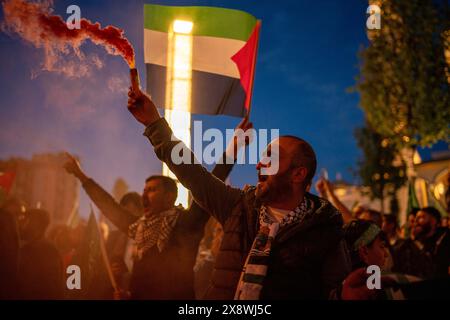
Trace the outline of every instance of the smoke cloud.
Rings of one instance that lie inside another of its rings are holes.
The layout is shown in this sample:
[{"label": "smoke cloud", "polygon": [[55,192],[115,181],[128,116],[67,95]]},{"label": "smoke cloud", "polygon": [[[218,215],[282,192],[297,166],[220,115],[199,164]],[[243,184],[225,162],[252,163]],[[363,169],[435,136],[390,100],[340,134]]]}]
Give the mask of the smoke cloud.
[{"label": "smoke cloud", "polygon": [[36,47],[44,50],[45,56],[42,67],[44,71],[58,72],[70,77],[83,77],[90,74],[92,68],[99,69],[103,67],[102,61],[96,56],[86,56],[81,49],[82,44],[89,40],[93,43],[103,47],[109,54],[122,56],[130,66],[134,66],[134,49],[124,35],[124,31],[111,25],[102,28],[99,22],[95,23],[83,18],[80,23],[80,29],[70,30],[61,16],[53,15],[52,1],[31,2],[23,0],[7,0],[2,3],[4,14],[4,20],[1,26],[2,30],[9,34],[17,34],[24,40]]}]

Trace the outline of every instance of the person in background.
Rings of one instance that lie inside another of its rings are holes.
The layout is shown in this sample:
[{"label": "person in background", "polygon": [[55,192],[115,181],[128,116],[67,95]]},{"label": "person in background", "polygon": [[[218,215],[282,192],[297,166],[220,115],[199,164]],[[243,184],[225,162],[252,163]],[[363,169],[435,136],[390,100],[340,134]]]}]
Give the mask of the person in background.
[{"label": "person in background", "polygon": [[73,251],[74,249],[72,243],[71,234],[72,230],[69,226],[63,225],[55,225],[48,231],[47,236],[47,240],[51,242],[55,246],[59,253],[62,258],[64,271],[71,263],[71,260],[73,256]]},{"label": "person in background", "polygon": [[394,247],[400,239],[400,234],[398,226],[397,217],[393,214],[384,214],[383,216],[382,229],[387,238],[388,242],[388,244],[392,247]]},{"label": "person in background", "polygon": [[347,208],[339,199],[334,192],[334,188],[331,182],[326,179],[322,178],[316,183],[316,189],[321,197],[329,200],[341,213],[345,224],[350,223],[352,220],[357,219],[373,221],[381,228],[382,222],[382,218],[381,213],[375,210],[365,208],[361,206],[355,207],[354,212]]},{"label": "person in background", "polygon": [[[329,200],[332,204],[336,206],[342,214],[343,219],[345,224],[348,224],[355,220],[373,221],[380,229],[382,226],[382,215],[378,211],[366,208],[362,206],[356,206],[353,210],[353,212],[346,207],[339,199],[335,194],[333,186],[327,179],[321,178],[316,185],[316,188],[321,196]],[[389,242],[385,244],[385,248],[387,257],[385,262],[382,267],[384,271],[390,271],[392,268],[394,263],[392,255],[392,248]],[[386,228],[389,228],[388,224],[386,224]],[[392,236],[392,233],[389,234]]]},{"label": "person in background", "polygon": [[355,219],[360,219],[361,214],[368,209],[368,208],[362,205],[358,204],[352,208],[352,214]]},{"label": "person in background", "polygon": [[402,241],[399,230],[396,216],[393,214],[383,214],[382,217],[382,226],[383,234],[386,239],[386,250],[388,251],[388,255],[383,271],[391,271],[394,266],[394,260],[393,256],[395,248]]},{"label": "person in background", "polygon": [[118,256],[114,256],[109,258],[111,269],[117,285],[117,290],[113,290],[113,296],[114,300],[126,300],[130,299],[130,293],[129,289],[131,277],[131,274],[124,261],[122,257]]},{"label": "person in background", "polygon": [[359,218],[361,220],[371,221],[376,223],[379,228],[383,227],[382,226],[382,216],[380,212],[376,210],[370,209],[365,209],[361,214]]},{"label": "person in background", "polygon": [[62,259],[56,247],[45,239],[45,232],[50,222],[49,214],[45,210],[37,209],[31,209],[24,212],[24,218],[20,224],[20,233],[21,239],[24,243],[20,250],[19,267],[19,287],[21,299],[42,300],[46,300],[63,299],[64,285],[64,278]]},{"label": "person in background", "polygon": [[195,291],[197,299],[201,299],[204,295],[209,286],[210,279],[212,274],[215,258],[213,254],[212,245],[214,238],[216,226],[220,224],[213,218],[210,218],[208,222],[205,227],[205,231],[204,236],[201,242],[200,241],[199,249],[194,269],[195,273]]},{"label": "person in background", "polygon": [[21,212],[21,204],[19,200],[10,196],[2,203],[0,203],[0,300],[18,299],[18,283],[19,247],[19,234],[17,220]]},{"label": "person in background", "polygon": [[450,230],[440,227],[441,214],[435,207],[426,207],[420,209],[416,216],[414,232],[415,239],[419,242],[421,250],[428,256],[431,257],[433,268],[432,278],[444,278],[450,276]]},{"label": "person in background", "polygon": [[415,219],[416,215],[419,210],[419,208],[412,208],[410,212],[408,213],[406,223],[402,226],[401,231],[401,236],[404,240],[405,239],[413,238],[414,236],[412,232],[412,231],[414,228]]},{"label": "person in background", "polygon": [[374,221],[359,220],[354,220],[344,226],[344,235],[347,246],[349,250],[352,263],[352,271],[362,267],[367,267],[371,265],[377,265],[382,269],[387,259],[385,238],[382,231]]},{"label": "person in background", "polygon": [[447,214],[450,215],[450,172],[448,172],[447,177],[447,186],[445,194],[445,202],[446,206]]},{"label": "person in background", "polygon": [[381,269],[384,265],[388,257],[383,236],[382,231],[377,224],[371,221],[361,220],[354,220],[343,226],[344,234],[344,238],[350,255],[351,263],[351,272],[337,289],[332,292],[332,298],[339,300],[371,300],[380,298],[380,290],[370,290],[367,288],[366,281],[368,277],[366,270],[368,266],[376,265]]},{"label": "person in background", "polygon": [[354,219],[352,212],[343,204],[335,194],[333,184],[325,178],[321,178],[316,184],[316,189],[321,197],[328,200],[341,212],[344,224],[348,223]]},{"label": "person in background", "polygon": [[[106,243],[106,247],[109,257],[113,257],[116,259],[122,258],[128,270],[133,270],[133,262],[136,257],[136,245],[134,240],[128,237],[128,235],[124,233],[119,230],[112,230],[110,234]],[[143,197],[136,192],[128,192],[121,198],[119,204],[137,217],[140,218],[144,213],[144,208],[142,198]]]},{"label": "person in background", "polygon": [[[347,277],[340,288],[336,292],[336,298],[344,300],[403,300],[408,298],[405,292],[405,288],[400,285],[416,283],[422,279],[413,276],[382,271],[383,267],[388,262],[389,256],[386,249],[386,237],[383,232],[375,222],[366,220],[359,219],[351,222],[344,227],[345,239],[351,255],[352,265],[352,271]],[[367,280],[369,276],[368,269],[369,266],[378,266],[381,271],[380,285],[380,289],[370,289],[367,285]]]},{"label": "person in background", "polygon": [[444,217],[442,218],[441,219],[441,227],[446,228],[450,228],[449,219],[448,217]]}]

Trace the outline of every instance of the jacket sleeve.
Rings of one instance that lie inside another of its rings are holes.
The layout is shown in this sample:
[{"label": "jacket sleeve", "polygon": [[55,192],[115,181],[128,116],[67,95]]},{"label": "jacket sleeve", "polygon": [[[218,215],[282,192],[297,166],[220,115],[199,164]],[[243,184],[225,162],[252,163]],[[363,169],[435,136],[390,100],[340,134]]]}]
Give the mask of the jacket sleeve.
[{"label": "jacket sleeve", "polygon": [[118,229],[127,234],[128,234],[128,227],[138,219],[137,217],[118,204],[112,196],[108,193],[92,179],[89,179],[82,184],[83,188],[91,199],[101,211]]},{"label": "jacket sleeve", "polygon": [[[191,221],[192,221],[190,228],[193,229],[199,229],[199,228],[203,230],[211,215],[206,211],[198,204],[194,201],[193,201],[189,210],[189,213],[192,217]],[[211,173],[216,177],[222,181],[225,181],[231,172],[234,165],[234,162],[230,164],[226,162],[226,153],[224,153],[221,160],[216,164]]]},{"label": "jacket sleeve", "polygon": [[223,224],[231,213],[231,210],[241,197],[241,190],[225,185],[225,183],[201,166],[191,151],[185,144],[175,137],[165,119],[161,118],[146,128],[144,135],[149,139],[154,148],[156,154],[159,159],[164,162],[175,175],[183,186],[190,190],[195,201],[205,210]]},{"label": "jacket sleeve", "polygon": [[220,161],[216,164],[211,173],[216,177],[222,181],[225,181],[228,177],[232,170],[234,166],[235,162],[234,159],[231,165],[228,160],[227,162],[227,156],[225,151]]},{"label": "jacket sleeve", "polygon": [[340,299],[340,292],[339,297],[335,295],[339,292],[340,287],[343,281],[346,277],[351,271],[351,264],[350,259],[345,241],[342,239],[338,244],[335,249],[329,252],[325,260],[324,266],[322,272],[322,279],[324,291],[324,297],[330,299]]}]

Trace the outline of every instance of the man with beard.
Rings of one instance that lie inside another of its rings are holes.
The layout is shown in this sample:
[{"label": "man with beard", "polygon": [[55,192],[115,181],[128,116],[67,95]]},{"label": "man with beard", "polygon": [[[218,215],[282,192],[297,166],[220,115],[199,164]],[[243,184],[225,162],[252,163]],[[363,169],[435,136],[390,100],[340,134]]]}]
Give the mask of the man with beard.
[{"label": "man with beard", "polygon": [[439,211],[433,207],[424,207],[417,213],[415,223],[414,234],[415,238],[419,243],[423,252],[432,259],[433,271],[433,277],[437,278],[448,277],[450,269],[450,237],[448,229],[440,227],[440,222],[441,216]]},{"label": "man with beard", "polygon": [[[341,214],[327,201],[311,194],[306,191],[312,180],[316,169],[316,156],[311,146],[305,140],[292,136],[284,136],[271,142],[265,154],[274,161],[263,160],[257,164],[258,178],[257,186],[242,190],[228,186],[205,170],[186,146],[182,145],[183,158],[191,161],[176,163],[172,157],[172,152],[181,142],[172,136],[172,132],[166,121],[160,117],[156,107],[147,95],[130,90],[128,105],[129,110],[137,120],[146,126],[144,135],[149,138],[159,159],[166,163],[182,184],[190,190],[195,200],[222,224],[224,232],[221,248],[216,260],[212,283],[206,294],[207,299],[282,299],[327,298],[329,291],[341,282],[350,269],[349,261],[343,246],[342,223]],[[269,169],[278,167],[275,173]]]}]

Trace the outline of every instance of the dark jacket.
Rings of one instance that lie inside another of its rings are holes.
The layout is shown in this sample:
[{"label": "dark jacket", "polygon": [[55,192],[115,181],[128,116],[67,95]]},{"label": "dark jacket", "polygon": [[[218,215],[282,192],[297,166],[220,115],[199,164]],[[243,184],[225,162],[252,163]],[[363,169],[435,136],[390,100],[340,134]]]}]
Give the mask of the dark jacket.
[{"label": "dark jacket", "polygon": [[[194,201],[188,210],[179,209],[180,215],[172,232],[169,240],[163,251],[159,252],[156,246],[148,250],[141,259],[134,262],[130,283],[131,299],[160,299],[164,300],[187,299],[194,299],[194,267],[200,241],[203,236],[205,225],[210,216],[200,208]],[[119,205],[110,195],[91,179],[84,183],[83,187],[89,196],[102,212],[118,229],[127,234],[130,225],[137,221],[137,217]],[[222,164],[215,167],[212,173],[223,180],[227,177],[233,166],[232,164]]]},{"label": "dark jacket", "polygon": [[[307,193],[305,196],[312,200],[316,209],[312,217],[301,224],[290,225],[280,230],[275,239],[271,254],[268,271],[261,294],[261,299],[327,298],[330,290],[341,282],[350,270],[349,260],[342,239],[342,216],[329,202]],[[196,202],[212,215],[223,225],[224,235],[220,251],[217,257],[211,285],[206,297],[212,299],[233,299],[244,263],[259,227],[258,220],[259,205],[255,201],[255,188],[242,190],[228,186],[205,170],[201,165],[192,160],[190,164],[184,163],[177,165],[172,162],[171,155],[172,148],[180,141],[171,139],[172,132],[165,120],[161,119],[146,128],[145,134],[150,140],[159,159],[166,163],[182,184],[191,191]],[[186,148],[185,152],[191,152]]]},{"label": "dark jacket", "polygon": [[394,247],[394,266],[393,271],[416,276],[425,279],[432,279],[449,277],[450,273],[450,232],[444,228],[438,228],[434,234],[430,237],[425,239],[417,240],[406,239]]},{"label": "dark jacket", "polygon": [[425,239],[421,242],[423,246],[423,251],[427,255],[431,257],[433,268],[433,278],[442,278],[450,276],[450,231],[446,228],[438,228],[434,234],[429,238]]},{"label": "dark jacket", "polygon": [[41,299],[46,300],[63,299],[64,285],[63,265],[62,260],[55,246],[47,241],[43,239],[25,244],[20,250],[19,269],[19,286],[21,294],[19,298],[32,300]]},{"label": "dark jacket", "polygon": [[431,257],[422,250],[420,243],[409,238],[404,240],[399,241],[393,248],[393,255],[394,264],[392,270],[393,272],[416,276],[423,279],[427,279],[432,277],[433,273],[433,266]]},{"label": "dark jacket", "polygon": [[12,214],[4,210],[0,210],[0,300],[13,299],[18,298],[18,275],[19,253],[19,237],[17,224],[16,220]]}]

